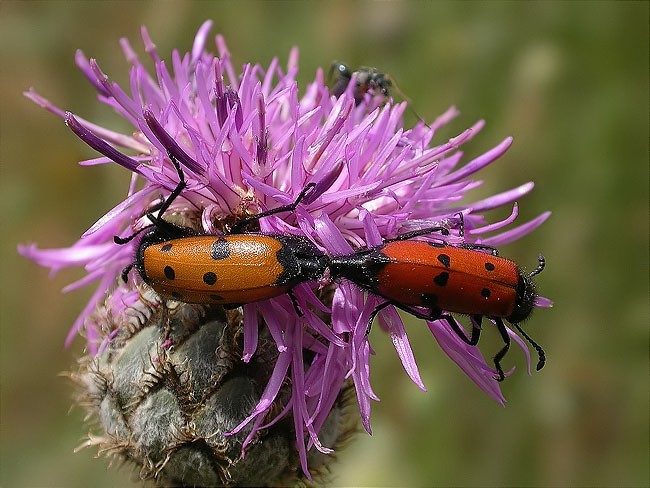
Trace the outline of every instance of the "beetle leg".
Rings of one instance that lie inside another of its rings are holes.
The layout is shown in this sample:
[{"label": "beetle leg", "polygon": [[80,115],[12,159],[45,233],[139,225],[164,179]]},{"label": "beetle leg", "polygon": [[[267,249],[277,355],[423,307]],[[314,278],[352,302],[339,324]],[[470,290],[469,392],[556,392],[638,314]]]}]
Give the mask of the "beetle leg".
[{"label": "beetle leg", "polygon": [[495,322],[498,330],[504,342],[504,346],[494,357],[494,362],[498,375],[499,376],[494,378],[498,381],[502,381],[506,378],[503,370],[500,364],[500,362],[509,350],[511,340],[502,319],[500,318],[495,318]]},{"label": "beetle leg", "polygon": [[420,229],[399,235],[392,239],[385,240],[384,244],[392,242],[408,240],[416,237],[433,233],[438,232],[445,236],[449,235],[449,230],[443,227],[436,226],[428,228]]},{"label": "beetle leg", "polygon": [[154,224],[149,224],[143,228],[124,238],[118,236],[114,236],[113,239],[115,243],[119,245],[123,245],[131,241],[132,240],[142,232],[149,228],[154,226]]},{"label": "beetle leg", "polygon": [[546,361],[546,356],[544,351],[542,347],[538,344],[527,334],[520,328],[518,324],[512,324],[517,330],[533,347],[536,351],[538,355],[538,363],[536,367],[537,371],[541,370],[544,366]]},{"label": "beetle leg", "polygon": [[179,182],[172,192],[164,202],[161,206],[158,213],[159,217],[157,220],[160,220],[163,215],[168,209],[173,202],[181,193],[185,189],[187,185],[181,166],[176,157],[171,154],[171,152],[168,152],[168,156],[177,172],[179,178]]},{"label": "beetle leg", "polygon": [[[168,156],[177,172],[179,179],[179,183],[158,208],[158,218],[151,211],[146,214],[149,219],[152,223],[129,236],[122,238],[115,235],[113,239],[116,244],[122,245],[128,243],[143,231],[153,226],[157,227],[172,237],[178,237],[180,227],[176,226],[165,221],[162,217],[176,198],[180,195],[187,185],[181,166],[175,156],[168,152]],[[180,236],[187,235],[184,231]]]},{"label": "beetle leg", "polygon": [[301,309],[299,305],[296,297],[292,290],[289,290],[287,293],[289,296],[296,312],[299,317],[300,317],[304,316],[304,312]]},{"label": "beetle leg", "polygon": [[387,301],[377,306],[370,315],[368,323],[365,334],[367,336],[370,334],[373,321],[379,312],[388,306],[394,304],[390,301]]},{"label": "beetle leg", "polygon": [[[459,338],[464,342],[469,345],[473,346],[477,345],[479,340],[481,331],[480,327],[476,327],[472,324],[472,329],[471,336],[467,337],[466,331],[464,330],[453,316],[447,314],[441,315],[437,319],[441,320],[445,320]],[[482,317],[480,316],[474,316],[480,326],[480,319],[476,319],[476,317]]]},{"label": "beetle leg", "polygon": [[[458,247],[471,250],[488,251],[494,256],[498,256],[499,254],[498,250],[492,246],[482,244],[470,243],[462,243],[457,245]],[[464,220],[464,216],[462,212],[457,213],[459,220],[459,227],[458,231],[459,233],[459,237],[464,240],[464,232],[465,227]]]},{"label": "beetle leg", "polygon": [[128,275],[130,271],[135,265],[135,263],[131,263],[124,268],[121,273],[121,278],[124,283],[127,283],[128,281]]},{"label": "beetle leg", "polygon": [[482,244],[470,243],[463,243],[456,246],[458,247],[470,250],[489,251],[494,257],[500,255],[498,249],[492,246]]}]

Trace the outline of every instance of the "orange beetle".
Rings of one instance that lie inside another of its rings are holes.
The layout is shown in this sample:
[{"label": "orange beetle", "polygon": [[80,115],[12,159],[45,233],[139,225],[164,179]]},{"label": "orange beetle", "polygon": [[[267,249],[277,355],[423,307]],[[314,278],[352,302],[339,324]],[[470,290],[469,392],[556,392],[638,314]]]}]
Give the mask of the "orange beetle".
[{"label": "orange beetle", "polygon": [[[282,212],[295,210],[297,206],[316,186],[312,183],[307,185],[292,204],[283,206],[243,219],[233,227],[233,235],[199,235],[193,230],[177,226],[163,219],[163,215],[186,186],[183,172],[178,161],[170,154],[170,158],[179,175],[179,183],[160,207],[158,216],[148,212],[147,216],[152,223],[139,240],[134,262],[123,270],[122,278],[126,283],[130,269],[135,268],[143,280],[161,296],[188,303],[213,303],[233,308],[244,304],[276,297],[288,292],[298,313],[302,314],[291,291],[296,284],[317,279],[324,274],[330,259],[305,237],[258,233],[239,234],[247,225],[262,218]],[[125,244],[138,236],[139,232],[126,238],[114,237],[116,244]]]},{"label": "orange beetle", "polygon": [[243,234],[222,236],[200,235],[161,240],[159,231],[155,229],[143,237],[138,247],[135,267],[143,279],[161,296],[188,303],[213,303],[235,307],[244,304],[276,297],[288,292],[298,283],[318,279],[326,270],[327,258],[308,240],[299,236],[262,234]]}]

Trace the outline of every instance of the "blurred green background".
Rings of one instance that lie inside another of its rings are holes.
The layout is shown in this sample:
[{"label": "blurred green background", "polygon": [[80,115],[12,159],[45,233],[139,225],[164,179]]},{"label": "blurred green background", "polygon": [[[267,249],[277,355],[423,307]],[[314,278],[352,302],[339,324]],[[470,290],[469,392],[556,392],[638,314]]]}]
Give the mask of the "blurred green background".
[{"label": "blurred green background", "polygon": [[[69,351],[62,346],[69,327],[90,295],[90,288],[61,296],[60,288],[83,274],[69,269],[49,281],[46,270],[16,255],[16,244],[36,241],[43,247],[67,246],[125,195],[129,175],[119,167],[79,168],[75,161],[95,157],[60,121],[20,96],[30,85],[58,105],[111,128],[128,129],[120,119],[96,102],[94,92],[72,63],[76,48],[98,59],[105,72],[122,84],[129,78],[117,40],[126,35],[142,54],[138,27],[146,24],[163,57],[175,46],[186,52],[201,21],[211,17],[228,42],[236,65],[248,61],[266,64],[276,55],[285,63],[291,45],[300,46],[301,83],[310,80],[317,68],[337,59],[376,67],[391,74],[425,120],[431,120],[454,103],[463,114],[439,135],[439,142],[485,117],[488,125],[464,150],[472,158],[512,134],[516,142],[503,159],[482,173],[486,185],[472,195],[477,198],[533,180],[537,189],[519,203],[524,220],[550,208],[555,215],[538,231],[501,251],[530,268],[541,250],[549,265],[538,281],[542,293],[554,299],[555,309],[539,311],[526,328],[547,349],[548,367],[531,378],[522,373],[522,353],[509,355],[521,370],[502,385],[509,402],[504,409],[474,387],[440,351],[421,321],[407,324],[428,393],[421,392],[406,378],[387,336],[374,335],[373,384],[382,401],[373,405],[373,437],[362,434],[340,456],[334,486],[645,486],[649,485],[648,196],[648,2],[439,3],[127,2],[1,2],[0,7],[0,47],[2,74],[0,135],[2,234],[0,245],[4,281],[1,286],[2,363],[1,486],[130,486],[129,470],[108,470],[91,449],[72,454],[85,431],[80,408],[69,411],[71,386],[57,373],[72,368],[83,344],[78,338]],[[482,347],[488,356],[497,347],[498,339],[491,330]]]}]

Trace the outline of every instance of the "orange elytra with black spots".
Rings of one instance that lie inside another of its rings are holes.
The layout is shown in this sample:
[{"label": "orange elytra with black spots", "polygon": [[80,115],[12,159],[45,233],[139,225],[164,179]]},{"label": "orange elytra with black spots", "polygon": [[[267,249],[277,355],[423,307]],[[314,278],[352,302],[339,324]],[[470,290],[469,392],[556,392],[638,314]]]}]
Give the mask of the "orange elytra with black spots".
[{"label": "orange elytra with black spots", "polygon": [[[157,215],[147,214],[151,224],[145,228],[139,240],[134,262],[124,269],[121,277],[126,283],[130,269],[135,268],[143,280],[153,288],[160,296],[188,303],[218,304],[231,307],[276,297],[286,293],[290,294],[297,311],[301,313],[291,292],[292,288],[300,283],[318,279],[325,273],[329,261],[326,255],[305,237],[258,233],[238,233],[248,225],[262,218],[282,212],[291,211],[313,190],[314,184],[307,185],[292,204],[283,206],[246,218],[233,227],[233,234],[220,236],[214,235],[200,235],[191,229],[180,227],[161,218],[172,203],[182,192],[186,186],[183,172],[178,161],[170,153],[170,158],[178,173],[179,183],[160,207]],[[116,244],[125,244],[138,236],[142,231],[125,238],[115,236]]]},{"label": "orange elytra with black spots", "polygon": [[208,235],[190,236],[161,241],[157,229],[144,236],[139,245],[135,266],[142,278],[161,296],[188,303],[211,303],[225,305],[235,305],[264,300],[282,295],[301,282],[318,279],[326,269],[326,257],[308,240],[299,236],[262,234],[245,234],[218,236]]}]

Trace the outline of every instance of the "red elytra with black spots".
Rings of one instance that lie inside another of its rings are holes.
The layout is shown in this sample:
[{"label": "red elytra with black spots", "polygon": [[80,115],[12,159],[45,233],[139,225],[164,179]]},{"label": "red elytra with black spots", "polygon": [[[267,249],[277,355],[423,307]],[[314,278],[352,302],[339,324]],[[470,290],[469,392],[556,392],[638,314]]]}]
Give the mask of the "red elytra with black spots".
[{"label": "red elytra with black spots", "polygon": [[530,316],[535,296],[534,286],[513,261],[488,253],[481,249],[458,247],[439,243],[413,240],[397,240],[358,253],[354,256],[332,259],[333,274],[347,278],[371,292],[402,306],[413,306],[462,314],[504,318],[513,322],[519,322]]},{"label": "red elytra with black spots", "polygon": [[502,317],[509,317],[513,312],[517,296],[516,289],[519,282],[519,270],[516,264],[510,260],[475,250],[447,246],[441,248],[422,241],[389,242],[380,252],[391,260],[378,273],[378,293],[390,299],[406,305],[415,305],[439,308],[451,312]]}]

